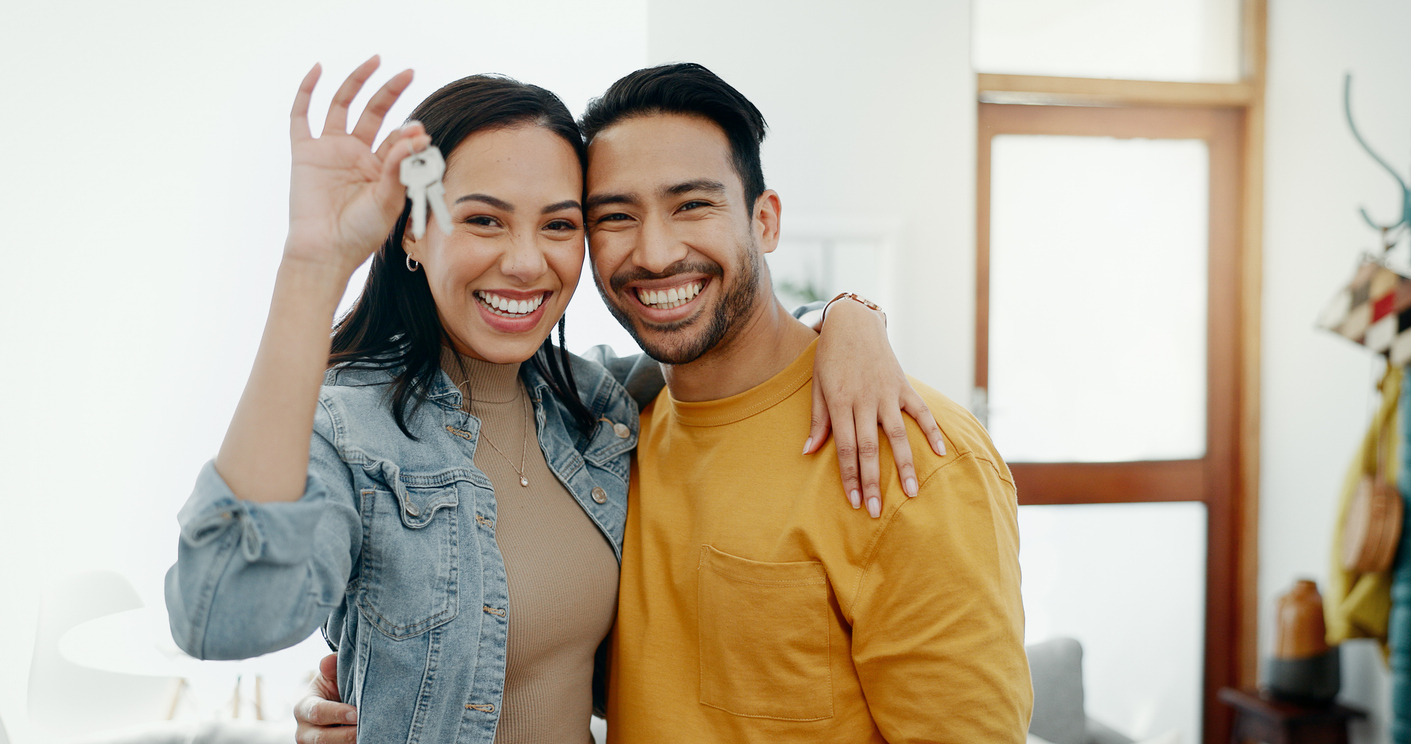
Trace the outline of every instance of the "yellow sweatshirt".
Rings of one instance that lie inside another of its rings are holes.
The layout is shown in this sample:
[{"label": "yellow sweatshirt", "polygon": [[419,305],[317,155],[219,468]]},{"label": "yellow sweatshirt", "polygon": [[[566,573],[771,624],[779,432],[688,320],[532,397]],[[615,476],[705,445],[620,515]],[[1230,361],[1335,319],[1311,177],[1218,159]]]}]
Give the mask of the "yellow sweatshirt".
[{"label": "yellow sweatshirt", "polygon": [[936,457],[910,419],[920,494],[906,498],[883,440],[883,517],[850,509],[843,495],[833,446],[804,457],[798,435],[808,430],[814,346],[756,389],[719,401],[684,403],[664,392],[642,414],[642,432],[631,487],[609,689],[608,715],[610,744],[713,742],[1024,742],[1033,698],[1023,644],[1015,491],[1010,473],[980,425],[959,406],[913,379],[946,435],[947,455]]}]

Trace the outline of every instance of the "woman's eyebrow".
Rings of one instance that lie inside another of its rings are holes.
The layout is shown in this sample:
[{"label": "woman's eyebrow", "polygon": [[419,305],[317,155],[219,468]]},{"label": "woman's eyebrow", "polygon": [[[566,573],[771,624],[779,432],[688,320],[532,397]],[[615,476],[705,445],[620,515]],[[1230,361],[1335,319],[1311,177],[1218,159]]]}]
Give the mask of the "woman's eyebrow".
[{"label": "woman's eyebrow", "polygon": [[582,206],[578,200],[569,199],[546,206],[541,211],[541,215],[544,215],[565,210],[573,210],[582,211]]},{"label": "woman's eyebrow", "polygon": [[514,213],[515,209],[514,206],[498,198],[486,194],[478,193],[467,194],[456,199],[455,204],[467,201],[478,201],[506,212]]}]

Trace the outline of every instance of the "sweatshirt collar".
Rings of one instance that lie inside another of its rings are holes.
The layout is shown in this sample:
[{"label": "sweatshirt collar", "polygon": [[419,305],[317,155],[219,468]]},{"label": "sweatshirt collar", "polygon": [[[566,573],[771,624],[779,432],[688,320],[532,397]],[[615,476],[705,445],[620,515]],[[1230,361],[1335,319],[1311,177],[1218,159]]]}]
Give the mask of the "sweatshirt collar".
[{"label": "sweatshirt collar", "polygon": [[702,427],[721,426],[738,422],[759,414],[786,400],[811,380],[817,342],[816,338],[796,359],[774,376],[762,383],[741,393],[719,400],[689,402],[679,401],[671,397],[669,389],[663,391],[663,399],[672,414],[681,425]]}]

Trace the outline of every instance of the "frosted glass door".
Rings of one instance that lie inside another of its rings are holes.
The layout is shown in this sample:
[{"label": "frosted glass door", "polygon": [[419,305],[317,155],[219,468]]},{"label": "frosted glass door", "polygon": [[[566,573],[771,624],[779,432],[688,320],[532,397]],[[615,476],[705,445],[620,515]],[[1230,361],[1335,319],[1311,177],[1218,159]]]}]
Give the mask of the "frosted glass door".
[{"label": "frosted glass door", "polygon": [[1242,299],[1248,278],[1242,236],[1241,113],[1222,109],[979,104],[977,263],[976,406],[1014,475],[1019,501],[1024,596],[1029,640],[1076,636],[1087,650],[1088,713],[1140,740],[1178,730],[1183,742],[1228,740],[1232,711],[1215,700],[1221,686],[1248,686],[1255,642],[1241,613],[1258,589],[1244,579],[1255,555],[1246,506],[1244,423],[1251,421],[1245,366],[1252,320]]},{"label": "frosted glass door", "polygon": [[999,450],[1010,462],[1099,462],[1200,459],[1206,451],[1206,360],[1209,158],[1205,140],[1157,140],[1037,135],[997,135],[992,139],[991,164],[988,425]]},{"label": "frosted glass door", "polygon": [[1062,636],[1078,639],[1084,648],[1085,707],[1088,715],[1138,740],[1180,731],[1180,742],[1200,742],[1206,582],[1206,506],[1200,503],[1129,504],[1022,506],[1019,511],[1022,582],[1027,644]]}]

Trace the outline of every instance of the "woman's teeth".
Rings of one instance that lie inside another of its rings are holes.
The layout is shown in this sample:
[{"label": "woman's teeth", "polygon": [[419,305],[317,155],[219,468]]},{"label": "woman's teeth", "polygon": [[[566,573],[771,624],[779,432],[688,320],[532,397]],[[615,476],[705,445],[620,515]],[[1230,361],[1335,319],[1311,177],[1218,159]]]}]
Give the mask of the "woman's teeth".
[{"label": "woman's teeth", "polygon": [[637,294],[640,301],[645,305],[661,309],[671,309],[685,304],[693,299],[701,290],[703,282],[697,281],[678,287],[662,290],[637,289]]},{"label": "woman's teeth", "polygon": [[477,290],[474,294],[479,301],[497,313],[509,317],[522,317],[537,310],[544,301],[545,295],[541,294],[527,300],[514,300],[486,291]]}]

